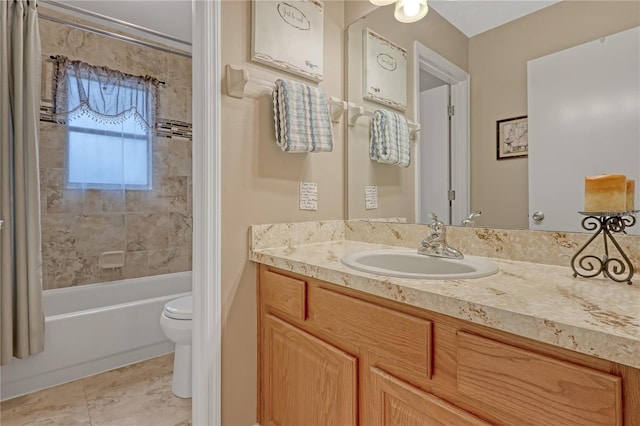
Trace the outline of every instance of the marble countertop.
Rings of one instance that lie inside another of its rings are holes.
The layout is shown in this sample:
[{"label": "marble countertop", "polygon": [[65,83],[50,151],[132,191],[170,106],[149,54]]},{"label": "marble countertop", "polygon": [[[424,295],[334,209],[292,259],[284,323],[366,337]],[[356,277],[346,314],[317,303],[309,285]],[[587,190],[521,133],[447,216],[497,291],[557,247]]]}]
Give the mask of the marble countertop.
[{"label": "marble countertop", "polygon": [[351,269],[340,262],[341,257],[348,252],[383,248],[392,250],[400,247],[347,240],[338,240],[285,246],[276,248],[251,248],[250,260],[374,295],[472,322],[640,369],[640,284],[629,285],[602,278],[573,278],[571,269],[567,267],[492,258],[499,268],[499,273],[488,277],[462,280],[424,280],[397,278],[376,275]]}]

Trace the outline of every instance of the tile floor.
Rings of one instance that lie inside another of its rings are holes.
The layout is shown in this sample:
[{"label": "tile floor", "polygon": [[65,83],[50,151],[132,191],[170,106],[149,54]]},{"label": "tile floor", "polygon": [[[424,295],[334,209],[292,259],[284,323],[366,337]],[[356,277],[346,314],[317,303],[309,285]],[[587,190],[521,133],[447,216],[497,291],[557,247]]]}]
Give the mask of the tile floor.
[{"label": "tile floor", "polygon": [[107,426],[184,426],[191,425],[191,399],[176,398],[171,391],[171,385],[173,362],[173,354],[167,355],[51,388],[2,402],[0,406],[0,426],[31,425],[66,426]]}]

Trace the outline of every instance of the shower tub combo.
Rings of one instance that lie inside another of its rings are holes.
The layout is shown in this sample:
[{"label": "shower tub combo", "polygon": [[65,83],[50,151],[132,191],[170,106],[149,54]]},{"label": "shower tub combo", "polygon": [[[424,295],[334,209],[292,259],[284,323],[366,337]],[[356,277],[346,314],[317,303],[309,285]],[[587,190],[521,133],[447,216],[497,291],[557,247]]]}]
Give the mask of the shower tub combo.
[{"label": "shower tub combo", "polygon": [[175,345],[166,338],[161,329],[159,320],[165,303],[174,299],[191,294],[191,272],[177,273],[44,291],[45,329],[45,351],[25,359],[15,359],[9,364],[1,367],[1,400],[7,399],[172,352]]}]

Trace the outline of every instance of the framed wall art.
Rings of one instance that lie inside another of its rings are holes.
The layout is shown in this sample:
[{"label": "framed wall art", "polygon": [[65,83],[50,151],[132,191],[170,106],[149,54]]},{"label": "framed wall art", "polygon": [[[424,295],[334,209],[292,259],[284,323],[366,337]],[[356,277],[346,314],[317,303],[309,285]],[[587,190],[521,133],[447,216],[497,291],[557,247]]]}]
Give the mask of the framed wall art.
[{"label": "framed wall art", "polygon": [[528,121],[527,116],[520,116],[496,121],[497,143],[497,160],[510,158],[527,157],[528,153]]},{"label": "framed wall art", "polygon": [[380,35],[367,28],[363,33],[363,97],[368,100],[383,104],[404,111],[407,107],[407,51]]},{"label": "framed wall art", "polygon": [[286,1],[260,0],[253,0],[252,19],[252,60],[305,77],[316,82],[323,80],[323,44],[324,2],[320,0],[290,0]]}]

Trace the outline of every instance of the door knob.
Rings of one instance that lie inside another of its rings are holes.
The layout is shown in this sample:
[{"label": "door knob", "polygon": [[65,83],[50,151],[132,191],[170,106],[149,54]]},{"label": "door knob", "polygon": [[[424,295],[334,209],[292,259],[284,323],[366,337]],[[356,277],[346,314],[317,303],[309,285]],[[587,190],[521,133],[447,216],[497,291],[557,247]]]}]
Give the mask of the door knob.
[{"label": "door knob", "polygon": [[544,220],[545,217],[544,213],[540,211],[537,211],[533,213],[532,217],[534,221],[539,222],[543,220]]}]

